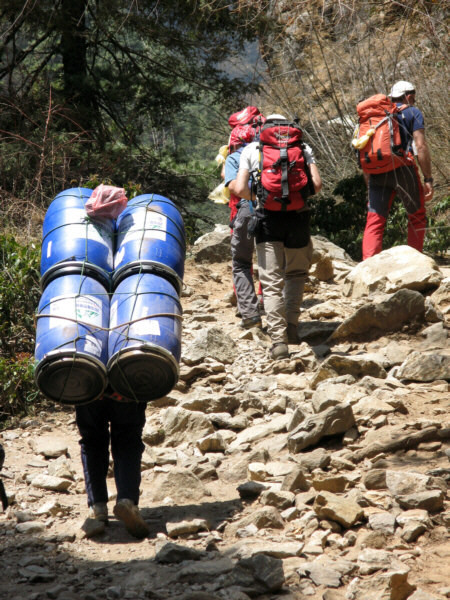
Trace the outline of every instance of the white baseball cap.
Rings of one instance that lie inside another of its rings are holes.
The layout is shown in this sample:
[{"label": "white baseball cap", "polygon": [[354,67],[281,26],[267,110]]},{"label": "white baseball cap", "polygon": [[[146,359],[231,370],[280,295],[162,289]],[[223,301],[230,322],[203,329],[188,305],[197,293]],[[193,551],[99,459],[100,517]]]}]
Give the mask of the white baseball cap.
[{"label": "white baseball cap", "polygon": [[272,114],[268,116],[267,115],[266,120],[287,120],[286,117],[280,114]]},{"label": "white baseball cap", "polygon": [[405,81],[397,81],[392,87],[389,96],[393,98],[401,98],[404,94],[409,93],[415,91],[415,87],[412,83]]}]

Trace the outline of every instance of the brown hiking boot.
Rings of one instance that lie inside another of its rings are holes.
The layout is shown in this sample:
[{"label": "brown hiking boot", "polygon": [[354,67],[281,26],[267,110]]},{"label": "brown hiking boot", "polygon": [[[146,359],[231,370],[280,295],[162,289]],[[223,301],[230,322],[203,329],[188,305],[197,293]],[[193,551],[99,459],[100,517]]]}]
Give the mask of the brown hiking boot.
[{"label": "brown hiking boot", "polygon": [[81,527],[83,533],[86,538],[92,538],[105,532],[106,526],[108,523],[108,517],[107,504],[103,502],[96,503],[90,507],[88,515]]},{"label": "brown hiking boot", "polygon": [[114,515],[123,522],[128,532],[134,537],[141,539],[147,537],[150,531],[149,527],[142,517],[138,507],[131,499],[121,499],[116,504],[114,508]]},{"label": "brown hiking boot", "polygon": [[259,316],[254,316],[249,318],[243,319],[240,324],[240,327],[244,329],[249,329],[253,327],[257,327],[261,328],[262,326],[262,321],[260,316],[258,315]]},{"label": "brown hiking boot", "polygon": [[108,523],[108,515],[107,504],[104,502],[98,502],[91,506],[89,514],[89,518],[95,519],[102,522],[106,524]]},{"label": "brown hiking boot", "polygon": [[281,342],[279,343],[274,343],[270,350],[271,356],[273,360],[277,360],[287,358],[289,357],[289,352],[288,347],[285,343]]}]

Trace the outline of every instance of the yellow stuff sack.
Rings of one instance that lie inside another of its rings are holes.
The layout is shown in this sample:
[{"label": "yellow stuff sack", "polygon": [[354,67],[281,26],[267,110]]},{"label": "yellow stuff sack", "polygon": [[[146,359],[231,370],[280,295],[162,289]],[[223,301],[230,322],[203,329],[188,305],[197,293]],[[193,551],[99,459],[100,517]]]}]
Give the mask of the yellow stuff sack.
[{"label": "yellow stuff sack", "polygon": [[228,187],[225,187],[223,182],[216,186],[208,196],[208,199],[212,200],[214,203],[221,204],[228,204],[230,197],[230,192]]}]

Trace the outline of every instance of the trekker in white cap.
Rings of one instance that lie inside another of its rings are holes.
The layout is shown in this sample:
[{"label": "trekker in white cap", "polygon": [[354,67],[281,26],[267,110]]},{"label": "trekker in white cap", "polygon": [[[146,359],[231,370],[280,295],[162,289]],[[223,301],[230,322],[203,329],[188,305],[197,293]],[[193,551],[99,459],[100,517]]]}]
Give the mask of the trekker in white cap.
[{"label": "trekker in white cap", "polygon": [[[414,106],[415,100],[415,86],[407,81],[400,80],[393,84],[389,95],[401,110],[398,117],[402,148],[410,159],[408,164],[397,168],[389,172],[368,175],[369,202],[368,211],[362,246],[363,252],[363,260],[381,252],[384,230],[390,207],[395,196],[398,195],[405,207],[408,219],[408,245],[422,252],[426,227],[426,219],[425,202],[431,200],[433,193],[433,183],[430,153],[425,138],[424,119],[421,111]],[[422,172],[424,178],[422,186],[415,158]]]}]

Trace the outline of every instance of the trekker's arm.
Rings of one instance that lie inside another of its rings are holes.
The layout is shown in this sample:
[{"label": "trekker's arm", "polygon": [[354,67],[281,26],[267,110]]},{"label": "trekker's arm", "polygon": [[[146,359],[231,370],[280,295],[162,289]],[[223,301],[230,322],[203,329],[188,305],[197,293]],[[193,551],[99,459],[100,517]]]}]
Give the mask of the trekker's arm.
[{"label": "trekker's arm", "polygon": [[228,185],[230,192],[236,196],[239,196],[238,192],[237,194],[236,185],[237,179],[233,179],[235,180],[230,181]]},{"label": "trekker's arm", "polygon": [[[413,139],[416,147],[417,155],[417,159],[424,178],[428,179],[432,177],[431,159],[429,149],[425,137],[424,129],[419,129],[413,132]],[[431,200],[434,191],[432,182],[424,182],[425,201]]]},{"label": "trekker's arm", "polygon": [[250,175],[248,169],[244,168],[239,168],[236,180],[233,181],[233,188],[229,186],[231,192],[240,198],[247,200],[254,199],[254,196],[248,186]]},{"label": "trekker's arm", "polygon": [[322,183],[319,171],[316,164],[314,163],[310,163],[309,166],[310,171],[312,180],[313,182],[315,193],[319,193],[320,192],[322,187]]}]

